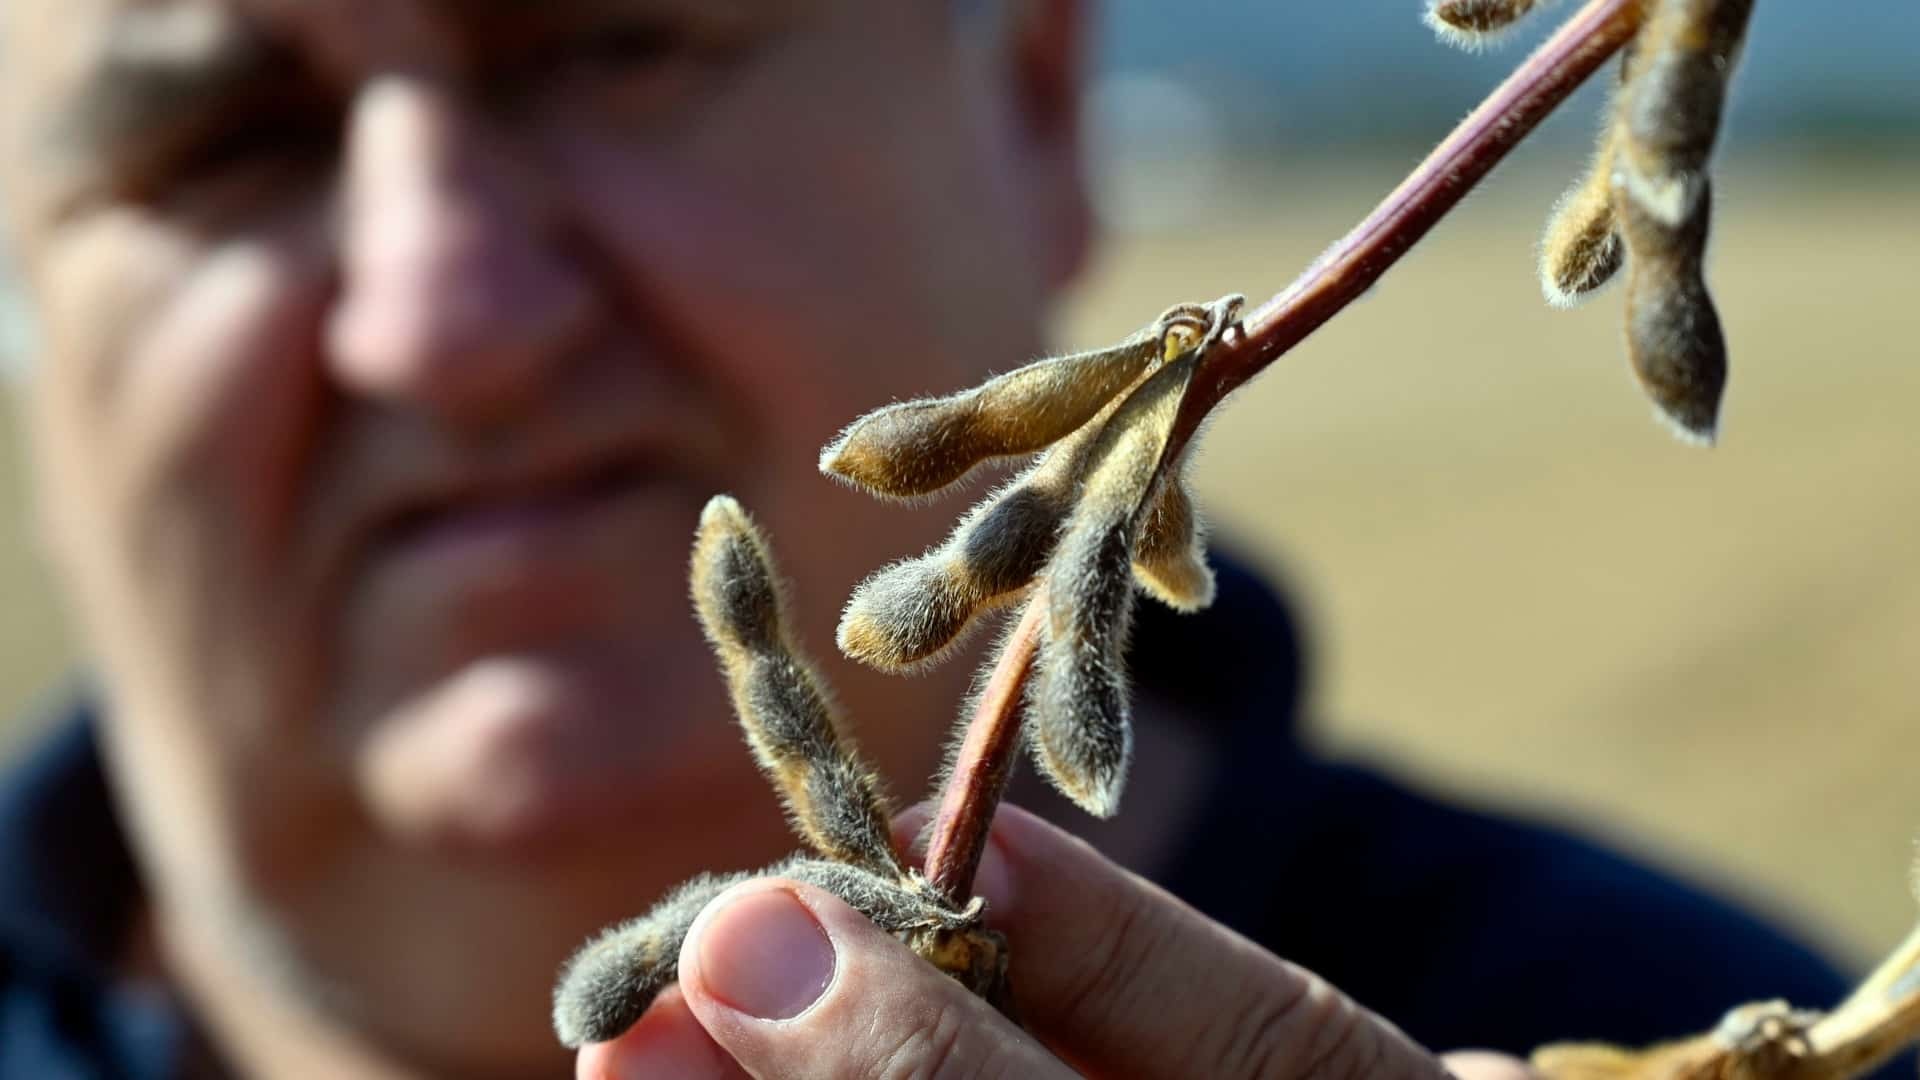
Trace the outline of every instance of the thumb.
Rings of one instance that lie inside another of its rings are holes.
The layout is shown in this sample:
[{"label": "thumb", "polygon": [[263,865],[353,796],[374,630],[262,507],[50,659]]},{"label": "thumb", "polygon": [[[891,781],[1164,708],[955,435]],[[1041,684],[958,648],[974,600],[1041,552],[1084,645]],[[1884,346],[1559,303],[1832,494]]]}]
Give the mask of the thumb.
[{"label": "thumb", "polygon": [[809,1079],[901,1076],[1066,1078],[1073,1075],[1030,1036],[834,896],[816,888],[776,878],[743,883],[716,898],[696,920],[680,952],[679,980],[685,1002],[715,1041],[752,1075]]}]

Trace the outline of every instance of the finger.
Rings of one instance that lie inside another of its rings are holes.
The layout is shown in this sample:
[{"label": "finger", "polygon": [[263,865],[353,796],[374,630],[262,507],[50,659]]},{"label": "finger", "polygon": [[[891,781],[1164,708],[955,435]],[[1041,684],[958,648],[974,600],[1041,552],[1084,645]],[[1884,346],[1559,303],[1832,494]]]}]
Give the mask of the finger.
[{"label": "finger", "polygon": [[1442,1056],[1442,1060],[1450,1074],[1458,1080],[1539,1080],[1539,1074],[1520,1060],[1507,1055],[1484,1051],[1455,1051]]},{"label": "finger", "polygon": [[1008,937],[1009,977],[1021,1016],[1048,1045],[1079,1069],[1097,1075],[1167,1077],[1286,1077],[1361,1075],[1382,1078],[1444,1078],[1439,1059],[1317,977],[1196,912],[1174,896],[1108,861],[1091,847],[1028,812],[1002,805],[975,886],[987,899],[987,923]]},{"label": "finger", "polygon": [[745,1080],[748,1074],[714,1041],[691,1012],[677,987],[664,989],[640,1020],[614,1041],[583,1045],[576,1060],[576,1080],[667,1080]]},{"label": "finger", "polygon": [[837,898],[817,888],[776,878],[745,883],[716,899],[696,921],[680,953],[680,985],[690,1009],[716,1041],[753,1076],[802,1079],[900,1076],[1065,1078],[1072,1075],[1035,1040]]}]

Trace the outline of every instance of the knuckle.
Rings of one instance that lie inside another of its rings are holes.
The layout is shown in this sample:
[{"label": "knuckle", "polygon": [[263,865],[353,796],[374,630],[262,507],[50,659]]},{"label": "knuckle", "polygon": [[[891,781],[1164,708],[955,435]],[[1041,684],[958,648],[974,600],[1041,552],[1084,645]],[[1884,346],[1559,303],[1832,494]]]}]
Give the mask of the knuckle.
[{"label": "knuckle", "polygon": [[1297,1031],[1298,1039],[1284,1040],[1301,1047],[1305,1066],[1298,1071],[1301,1076],[1357,1076],[1353,1071],[1355,1058],[1366,1056],[1354,1053],[1364,1039],[1364,1019],[1353,1003],[1328,984],[1315,976],[1294,1009],[1290,1024]]},{"label": "knuckle", "polygon": [[[1402,1053],[1397,1031],[1317,976],[1307,975],[1305,987],[1296,1000],[1269,1019],[1271,1035],[1254,1048],[1250,1064],[1261,1069],[1245,1075],[1346,1078],[1415,1077],[1441,1077],[1445,1074],[1431,1058],[1418,1052]],[[1298,1063],[1289,1069],[1282,1057],[1292,1058]],[[1409,1043],[1404,1050],[1415,1050]]]},{"label": "knuckle", "polygon": [[1150,966],[1150,958],[1162,947],[1144,898],[1127,893],[1110,909],[1097,932],[1086,935],[1087,951],[1061,990],[1052,1009],[1057,1011],[1056,1022],[1068,1030],[1105,1030],[1113,1019],[1128,1014],[1127,1002],[1142,984],[1141,976]]},{"label": "knuckle", "polygon": [[1234,998],[1221,1013],[1209,1056],[1210,1075],[1229,1077],[1287,1077],[1338,1080],[1380,1080],[1385,1077],[1436,1080],[1447,1075],[1435,1060],[1400,1042],[1398,1031],[1315,975],[1302,972],[1302,982],[1294,993],[1251,992]]},{"label": "knuckle", "polygon": [[996,1040],[972,1038],[974,1018],[958,1004],[950,1001],[931,1006],[925,1014],[890,1033],[876,1033],[879,1048],[865,1074],[876,1080],[990,1080],[1013,1075]]},{"label": "knuckle", "polygon": [[1303,991],[1289,996],[1278,996],[1268,993],[1254,992],[1232,998],[1221,1016],[1216,1035],[1218,1049],[1213,1056],[1217,1076],[1253,1077],[1318,1076],[1317,1064],[1304,1068],[1296,1068],[1297,1042],[1287,1036],[1302,1023],[1301,1012],[1310,1006],[1310,991]]}]

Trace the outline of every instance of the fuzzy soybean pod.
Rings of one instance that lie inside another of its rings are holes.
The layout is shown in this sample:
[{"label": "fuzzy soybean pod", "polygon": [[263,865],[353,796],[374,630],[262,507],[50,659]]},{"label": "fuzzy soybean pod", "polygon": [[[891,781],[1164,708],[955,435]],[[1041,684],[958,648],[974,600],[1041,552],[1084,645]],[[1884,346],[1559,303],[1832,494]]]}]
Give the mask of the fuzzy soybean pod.
[{"label": "fuzzy soybean pod", "polygon": [[697,877],[669,892],[650,912],[602,931],[579,949],[563,968],[554,993],[553,1019],[557,1036],[569,1049],[615,1038],[634,1024],[663,989],[677,979],[679,952],[696,917],[710,902],[729,887],[755,876],[778,876],[814,885],[839,897],[887,932],[906,935],[924,955],[938,946],[943,967],[981,995],[1003,992],[1005,964],[1004,941],[979,926],[980,904],[957,910],[911,876],[884,876],[827,859],[793,855],[757,874],[745,872]]},{"label": "fuzzy soybean pod", "polygon": [[1049,608],[1032,691],[1031,742],[1038,765],[1060,791],[1091,814],[1104,818],[1116,812],[1131,754],[1131,731],[1123,655],[1133,611],[1133,561],[1137,534],[1161,466],[1167,438],[1195,366],[1197,354],[1189,354],[1165,366],[1144,382],[1105,425],[1090,457],[1079,500],[1063,534],[1049,573]]},{"label": "fuzzy soybean pod", "polygon": [[1627,44],[1620,62],[1620,77],[1587,174],[1554,206],[1541,244],[1539,272],[1543,294],[1551,307],[1570,308],[1608,283],[1625,263],[1625,243],[1620,235],[1613,179],[1624,134],[1622,117],[1628,86],[1635,73],[1635,45]]},{"label": "fuzzy soybean pod", "polygon": [[1481,47],[1520,20],[1537,6],[1537,0],[1430,0],[1426,14],[1426,21],[1445,41],[1466,48]]},{"label": "fuzzy soybean pod", "polygon": [[975,467],[990,460],[1039,452],[1084,425],[1161,355],[1162,331],[1158,322],[1112,347],[1037,361],[958,394],[891,405],[860,418],[821,453],[821,470],[879,496],[906,498],[932,494],[960,480]]},{"label": "fuzzy soybean pod", "polygon": [[601,932],[576,951],[563,968],[554,993],[553,1020],[557,1037],[569,1049],[614,1038],[637,1022],[662,989],[676,980],[679,951],[694,920],[705,906],[727,888],[752,876],[746,872],[702,875],[678,886],[645,914]]},{"label": "fuzzy soybean pod", "polygon": [[692,559],[691,578],[696,611],[725,676],[732,703],[757,762],[773,782],[802,838],[823,856],[883,874],[904,873],[891,844],[888,817],[876,777],[862,765],[841,732],[823,684],[794,647],[785,614],[784,587],[775,570],[765,540],[735,500],[716,495],[703,510]]},{"label": "fuzzy soybean pod", "polygon": [[1114,346],[1039,360],[957,394],[905,402],[882,408],[857,419],[821,452],[820,471],[880,497],[909,498],[935,494],[988,461],[1037,453],[1086,425],[1158,360],[1180,350],[1177,343],[1207,340],[1221,328],[1224,306],[1235,297],[1209,304],[1182,303],[1166,310],[1155,321]]},{"label": "fuzzy soybean pod", "polygon": [[1043,572],[1054,550],[1097,433],[1125,398],[1117,397],[1081,429],[1057,442],[1035,465],[974,506],[942,544],[920,557],[900,561],[881,569],[857,586],[843,613],[837,632],[837,644],[844,655],[882,670],[902,671],[937,662],[961,641],[980,616],[1013,600]]},{"label": "fuzzy soybean pod", "polygon": [[1704,279],[1703,266],[1710,214],[1710,188],[1703,182],[1691,214],[1678,228],[1666,225],[1632,198],[1619,199],[1620,220],[1630,256],[1627,295],[1627,337],[1632,368],[1660,413],[1686,440],[1710,444],[1716,437],[1719,405],[1728,375],[1727,350],[1722,327]]},{"label": "fuzzy soybean pod", "polygon": [[[902,560],[877,571],[853,591],[837,630],[837,645],[846,656],[882,670],[900,671],[935,662],[959,642],[981,614],[1004,605],[1026,588],[1046,566],[1071,503],[1069,466],[1079,455],[1065,441],[1042,462],[973,508],[942,545],[918,558]],[[1075,434],[1067,442],[1085,443],[1085,435]]]},{"label": "fuzzy soybean pod", "polygon": [[1215,579],[1205,560],[1205,532],[1186,480],[1171,466],[1148,506],[1133,556],[1133,578],[1148,594],[1177,611],[1192,613],[1210,605],[1215,595]]},{"label": "fuzzy soybean pod", "polygon": [[1705,169],[1720,126],[1726,94],[1752,8],[1752,0],[1657,0],[1636,44],[1635,72],[1626,94],[1620,170],[1627,194],[1658,221],[1674,227],[1689,219],[1695,203],[1705,199],[1707,180]]},{"label": "fuzzy soybean pod", "polygon": [[1616,151],[1612,125],[1586,176],[1560,200],[1552,212],[1541,246],[1539,273],[1543,295],[1552,307],[1570,308],[1609,282],[1624,264],[1624,247],[1618,232],[1611,180]]}]

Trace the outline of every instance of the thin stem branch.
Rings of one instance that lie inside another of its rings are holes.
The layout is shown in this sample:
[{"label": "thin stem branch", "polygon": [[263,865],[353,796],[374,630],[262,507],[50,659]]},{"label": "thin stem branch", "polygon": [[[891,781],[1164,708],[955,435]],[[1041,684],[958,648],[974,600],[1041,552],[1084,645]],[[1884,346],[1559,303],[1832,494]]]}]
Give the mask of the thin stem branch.
[{"label": "thin stem branch", "polygon": [[[1162,461],[1163,470],[1178,459],[1208,414],[1228,395],[1355,300],[1405,254],[1554,109],[1631,38],[1639,23],[1642,0],[1590,0],[1483,102],[1372,213],[1280,293],[1252,313],[1205,353],[1173,428]],[[1047,604],[1044,586],[1030,599],[1020,624],[1006,644],[973,717],[942,796],[927,859],[927,875],[947,898],[964,904],[1017,749],[1022,690],[1030,673]]]},{"label": "thin stem branch", "polygon": [[965,907],[972,895],[972,886],[995,811],[1017,760],[1024,693],[1038,645],[1040,621],[1048,611],[1046,582],[1037,584],[1020,621],[1008,639],[974,708],[935,817],[925,865],[929,882],[956,907]]},{"label": "thin stem branch", "polygon": [[1915,928],[1845,1002],[1812,1026],[1805,1037],[1811,1052],[1797,1064],[1791,1075],[1810,1079],[1862,1075],[1920,1038],[1920,927]]},{"label": "thin stem branch", "polygon": [[1231,332],[1205,356],[1176,424],[1168,458],[1173,460],[1219,401],[1311,334],[1371,287],[1547,116],[1631,38],[1640,25],[1643,0],[1590,0],[1454,129],[1372,213],[1304,271],[1291,285],[1244,318],[1238,332]]}]

